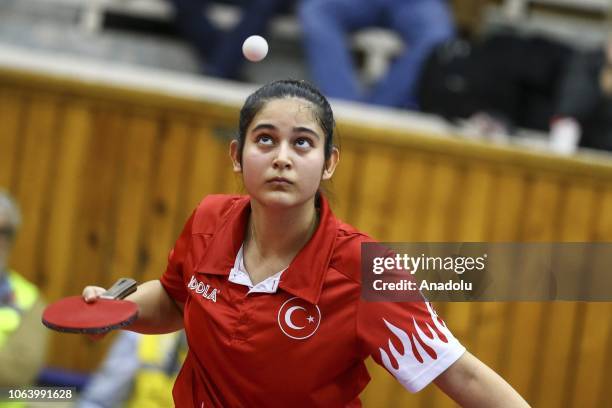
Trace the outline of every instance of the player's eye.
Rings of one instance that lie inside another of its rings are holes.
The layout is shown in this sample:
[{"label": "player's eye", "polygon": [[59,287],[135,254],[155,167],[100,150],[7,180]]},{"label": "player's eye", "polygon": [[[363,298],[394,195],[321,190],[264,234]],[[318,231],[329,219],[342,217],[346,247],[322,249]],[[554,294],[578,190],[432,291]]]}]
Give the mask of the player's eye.
[{"label": "player's eye", "polygon": [[301,137],[297,139],[296,138],[295,144],[298,148],[305,149],[313,147],[313,144],[311,140],[307,138]]},{"label": "player's eye", "polygon": [[258,135],[256,138],[256,143],[261,144],[259,145],[269,146],[273,144],[273,138],[266,134],[261,134],[263,135]]}]

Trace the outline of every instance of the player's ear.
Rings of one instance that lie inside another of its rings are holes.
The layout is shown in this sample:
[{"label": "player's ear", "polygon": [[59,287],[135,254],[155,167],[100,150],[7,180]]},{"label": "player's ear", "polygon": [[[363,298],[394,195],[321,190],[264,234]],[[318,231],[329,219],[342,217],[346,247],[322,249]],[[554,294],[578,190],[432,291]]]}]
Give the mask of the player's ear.
[{"label": "player's ear", "polygon": [[239,150],[238,141],[236,140],[232,140],[230,144],[230,157],[232,161],[233,169],[234,172],[241,172],[242,170],[240,162],[239,153],[238,148]]},{"label": "player's ear", "polygon": [[330,180],[333,175],[335,171],[337,165],[339,161],[339,150],[334,146],[331,153],[330,157],[326,160],[322,176],[322,180]]}]

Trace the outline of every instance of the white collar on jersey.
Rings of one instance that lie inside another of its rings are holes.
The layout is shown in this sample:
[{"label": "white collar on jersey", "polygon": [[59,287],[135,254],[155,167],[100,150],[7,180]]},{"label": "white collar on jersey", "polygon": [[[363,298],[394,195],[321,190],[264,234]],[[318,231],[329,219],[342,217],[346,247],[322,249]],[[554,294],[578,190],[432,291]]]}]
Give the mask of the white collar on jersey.
[{"label": "white collar on jersey", "polygon": [[256,285],[253,284],[244,264],[243,253],[244,243],[238,251],[234,265],[230,272],[228,279],[231,282],[249,287],[249,293],[276,293],[280,280],[281,275],[287,268],[282,270],[260,282]]}]

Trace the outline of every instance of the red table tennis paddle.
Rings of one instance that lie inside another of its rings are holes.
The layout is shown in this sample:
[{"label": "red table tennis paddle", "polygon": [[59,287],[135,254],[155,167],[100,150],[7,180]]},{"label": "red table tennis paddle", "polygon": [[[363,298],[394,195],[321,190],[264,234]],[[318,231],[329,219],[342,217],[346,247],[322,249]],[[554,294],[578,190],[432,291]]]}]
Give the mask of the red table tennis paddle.
[{"label": "red table tennis paddle", "polygon": [[42,323],[49,328],[61,332],[95,334],[100,334],[129,325],[135,321],[138,315],[138,305],[132,301],[120,300],[137,290],[137,283],[134,279],[121,278],[109,289],[93,302],[87,304],[82,296],[73,296],[62,299],[46,307],[42,317]]}]

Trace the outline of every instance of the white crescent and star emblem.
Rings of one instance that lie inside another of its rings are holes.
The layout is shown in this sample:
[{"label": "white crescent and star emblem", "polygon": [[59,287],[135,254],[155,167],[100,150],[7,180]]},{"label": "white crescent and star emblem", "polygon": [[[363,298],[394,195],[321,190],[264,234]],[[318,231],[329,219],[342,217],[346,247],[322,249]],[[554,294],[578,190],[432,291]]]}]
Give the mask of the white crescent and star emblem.
[{"label": "white crescent and star emblem", "polygon": [[278,324],[284,334],[293,339],[300,340],[305,339],[313,335],[318,328],[321,320],[321,315],[320,310],[317,305],[313,305],[297,297],[293,297],[283,303],[278,312]]},{"label": "white crescent and star emblem", "polygon": [[[289,308],[285,314],[285,323],[291,328],[295,330],[300,330],[304,328],[305,326],[295,326],[291,320],[291,316],[295,310],[306,310],[302,307],[298,306],[293,306]],[[313,316],[308,316],[311,317]]]}]

